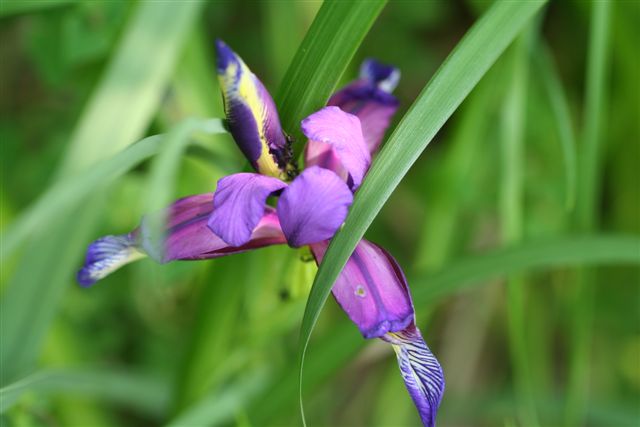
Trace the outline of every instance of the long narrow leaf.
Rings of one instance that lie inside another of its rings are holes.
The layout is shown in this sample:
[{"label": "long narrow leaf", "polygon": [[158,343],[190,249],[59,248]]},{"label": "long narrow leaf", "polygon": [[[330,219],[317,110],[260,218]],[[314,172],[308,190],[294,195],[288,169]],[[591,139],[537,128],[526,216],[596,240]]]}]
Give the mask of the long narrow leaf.
[{"label": "long narrow leaf", "polygon": [[277,96],[277,102],[284,130],[293,134],[299,142],[303,138],[299,130],[299,121],[324,105],[331,94],[345,69],[368,31],[386,3],[386,0],[351,1],[335,0],[326,0],[323,4],[297,52],[285,76]]},{"label": "long narrow leaf", "polygon": [[[224,127],[221,120],[217,119],[206,120],[186,119],[170,131],[164,139],[160,154],[154,159],[147,188],[146,212],[156,212],[169,204],[174,195],[175,179],[182,156],[193,133],[197,131],[203,131],[208,134],[225,133]],[[152,239],[165,239],[162,235],[166,218],[161,215],[153,215],[148,217],[148,223]]]},{"label": "long narrow leaf", "polygon": [[170,390],[168,384],[149,377],[111,369],[89,370],[81,370],[65,369],[38,372],[0,389],[0,413],[3,413],[12,407],[21,396],[27,393],[33,393],[39,396],[50,394],[61,395],[89,396],[102,399],[136,409],[149,414],[159,415],[159,409],[165,408],[170,396]]},{"label": "long narrow leaf", "polygon": [[[157,104],[168,81],[184,37],[198,14],[202,1],[165,3],[141,2],[130,19],[112,60],[77,124],[71,140],[69,153],[59,171],[60,176],[69,177],[85,171],[100,160],[108,158],[136,140],[149,124]],[[84,202],[81,207],[65,212],[69,217],[51,221],[44,216],[44,232],[38,234],[28,247],[2,299],[2,329],[3,345],[0,350],[3,383],[27,370],[36,359],[43,339],[56,312],[57,306],[78,262],[82,247],[86,245],[98,216],[94,203]],[[23,232],[23,237],[32,232],[27,228]]]},{"label": "long narrow leaf", "polygon": [[300,376],[302,382],[302,369],[304,357],[311,333],[332,286],[358,242],[396,186],[438,131],[508,45],[545,2],[545,0],[524,2],[497,2],[470,30],[430,81],[396,129],[376,160],[357,194],[343,229],[336,234],[321,264],[309,297],[301,329],[300,352]]},{"label": "long narrow leaf", "polygon": [[554,116],[562,152],[564,164],[565,178],[565,201],[567,209],[572,209],[575,203],[576,181],[576,139],[569,106],[565,91],[555,68],[551,54],[548,47],[543,41],[539,41],[535,55],[533,55],[534,63],[545,90],[546,95],[549,99],[549,105]]}]

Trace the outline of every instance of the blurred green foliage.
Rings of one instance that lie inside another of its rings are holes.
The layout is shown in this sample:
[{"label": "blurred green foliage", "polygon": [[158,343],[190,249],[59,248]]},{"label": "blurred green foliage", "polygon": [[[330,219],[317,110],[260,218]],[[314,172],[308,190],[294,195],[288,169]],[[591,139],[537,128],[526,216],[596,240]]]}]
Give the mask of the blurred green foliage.
[{"label": "blurred green foliage", "polygon": [[[187,118],[215,118],[224,115],[214,71],[213,38],[222,38],[239,53],[274,95],[289,82],[281,82],[321,3],[310,1],[229,2],[7,1],[0,2],[0,119],[1,165],[0,224],[2,228],[0,424],[9,426],[214,425],[299,425],[297,354],[300,321],[316,269],[302,252],[276,247],[207,262],[157,265],[147,260],[128,266],[87,291],[74,285],[73,273],[81,264],[85,245],[100,235],[130,231],[148,207],[169,198],[214,190],[217,178],[246,167],[230,136],[199,132],[185,147],[174,139],[174,150],[185,155],[162,161],[174,172],[164,177],[154,162],[158,148],[141,154],[129,171],[111,184],[98,180],[73,203],[48,215],[32,216],[31,205],[56,184],[71,182],[83,188],[83,167],[97,174],[110,158],[129,154],[121,149],[146,136],[179,130]],[[480,82],[410,170],[366,235],[391,251],[405,269],[414,293],[419,324],[445,371],[447,386],[438,425],[638,425],[640,418],[640,126],[639,6],[632,2],[612,3],[605,13],[587,1],[552,2],[529,30],[531,40],[512,45]],[[388,347],[362,338],[330,299],[313,336],[305,365],[304,395],[307,420],[313,425],[415,425],[419,422]],[[375,57],[401,68],[399,120],[445,58],[488,4],[481,1],[389,1],[341,77],[337,63],[334,79],[351,80],[364,57]],[[518,149],[504,156],[506,144],[519,143]],[[56,192],[45,202],[55,204],[63,197]],[[16,238],[15,227],[22,224],[24,237]],[[504,224],[516,220],[516,230]]]}]

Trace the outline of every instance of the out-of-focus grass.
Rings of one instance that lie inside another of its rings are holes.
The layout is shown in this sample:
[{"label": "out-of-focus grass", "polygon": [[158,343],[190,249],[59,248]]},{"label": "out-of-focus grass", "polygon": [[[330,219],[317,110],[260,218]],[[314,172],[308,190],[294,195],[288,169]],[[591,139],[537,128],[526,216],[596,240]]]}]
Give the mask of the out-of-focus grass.
[{"label": "out-of-focus grass", "polygon": [[[215,74],[212,38],[227,39],[275,95],[278,88],[293,87],[305,103],[318,103],[322,90],[307,92],[292,79],[282,80],[321,2],[210,3],[46,2],[5,2],[1,4],[0,95],[2,270],[2,387],[0,391],[2,425],[155,425],[176,424],[299,425],[297,360],[298,330],[316,266],[300,260],[305,255],[286,248],[273,248],[208,262],[158,265],[147,259],[120,271],[89,290],[74,286],[72,272],[80,265],[84,247],[96,236],[130,231],[147,208],[145,202],[213,190],[219,176],[242,169],[245,163],[228,135],[197,135],[183,153],[169,162],[174,172],[164,194],[148,194],[161,139],[150,152],[148,142],[121,150],[145,136],[170,132],[186,119],[223,116]],[[547,6],[519,98],[523,144],[518,163],[510,164],[522,187],[518,202],[522,211],[519,238],[508,246],[501,244],[500,188],[505,185],[499,145],[515,141],[500,129],[517,127],[508,117],[516,111],[505,100],[514,97],[513,45],[465,100],[401,182],[366,236],[384,245],[397,257],[409,277],[420,327],[450,378],[438,425],[530,425],[520,414],[522,399],[508,349],[516,338],[530,351],[525,364],[533,379],[533,399],[539,424],[637,425],[637,396],[640,391],[638,358],[640,230],[638,105],[637,7],[627,2],[604,4],[553,2]],[[388,347],[365,341],[332,301],[328,301],[310,345],[304,372],[305,409],[312,425],[416,425],[417,418]],[[487,5],[482,2],[388,2],[358,48],[362,34],[348,40],[357,44],[341,51],[345,63],[321,62],[313,73],[332,85],[353,78],[361,59],[370,56],[398,65],[404,74],[397,92],[401,102],[400,118],[447,55]],[[504,296],[503,279],[522,277],[523,306]],[[524,317],[524,332],[507,334],[507,314],[517,308]],[[305,112],[284,110],[292,127]],[[68,197],[48,190],[70,183]],[[69,170],[55,172],[61,161]],[[97,167],[81,171],[94,160]]]}]

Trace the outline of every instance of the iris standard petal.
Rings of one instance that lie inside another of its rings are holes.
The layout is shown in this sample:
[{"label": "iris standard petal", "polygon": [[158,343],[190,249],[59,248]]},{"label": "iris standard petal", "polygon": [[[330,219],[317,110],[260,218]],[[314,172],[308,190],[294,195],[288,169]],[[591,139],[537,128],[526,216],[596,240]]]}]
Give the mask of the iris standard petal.
[{"label": "iris standard petal", "polygon": [[356,115],[360,120],[364,138],[371,154],[376,152],[393,117],[399,105],[398,100],[391,93],[399,81],[400,71],[395,67],[379,63],[370,59],[363,62],[361,69],[360,78],[349,84],[334,94],[328,101],[328,105],[337,106],[349,113]]},{"label": "iris standard petal", "polygon": [[88,249],[85,264],[76,277],[82,286],[89,286],[124,265],[148,255],[158,262],[164,263],[176,260],[187,260],[210,259],[242,252],[266,246],[286,243],[286,239],[281,230],[275,209],[265,206],[264,214],[251,234],[251,239],[244,245],[237,247],[230,246],[208,228],[207,222],[213,210],[213,192],[183,198],[176,201],[163,213],[167,218],[166,237],[164,243],[164,251],[151,241],[147,221],[149,216],[144,217],[140,226],[128,235],[103,237],[90,244]]},{"label": "iris standard petal", "polygon": [[[355,116],[345,112],[334,106],[322,109],[310,115],[301,122],[302,131],[309,140],[307,145],[306,160],[306,166],[318,166],[333,170],[326,162],[326,157],[315,154],[324,152],[328,149],[331,150],[342,166],[350,176],[350,185],[354,191],[360,184],[371,162],[371,157],[363,136],[359,119]],[[340,169],[334,171],[341,175]]]},{"label": "iris standard petal", "polygon": [[77,281],[81,286],[88,287],[121,267],[146,255],[138,248],[136,241],[135,233],[131,233],[124,235],[116,235],[104,236],[91,243],[88,247],[83,268],[77,273]]},{"label": "iris standard petal", "polygon": [[264,216],[266,199],[273,193],[284,188],[288,185],[276,178],[252,173],[239,173],[222,178],[218,182],[213,201],[214,208],[209,218],[208,225],[212,232],[232,246],[242,246],[251,239],[252,233],[260,220]]},{"label": "iris standard petal", "polygon": [[401,331],[386,334],[383,339],[392,344],[397,356],[398,362],[405,384],[420,415],[423,424],[428,427],[435,426],[437,412],[445,387],[445,381],[441,366],[424,341],[413,321],[408,327]]},{"label": "iris standard petal", "polygon": [[352,193],[346,184],[334,173],[329,170],[318,167],[306,168],[282,193],[277,206],[277,211],[283,231],[290,246],[297,247],[322,241],[331,238],[344,221],[353,199]]},{"label": "iris standard petal", "polygon": [[[409,295],[405,277],[393,257],[380,247],[366,240],[361,240],[336,281],[332,289],[333,294],[338,303],[357,326],[365,338],[375,338],[380,337],[389,332],[401,331],[413,321],[414,313],[411,299]],[[328,246],[328,241],[310,245],[315,258],[320,263]]]},{"label": "iris standard petal", "polygon": [[273,99],[260,81],[251,71],[237,54],[230,49],[224,42],[216,40],[217,58],[217,70],[223,97],[226,116],[229,129],[237,144],[256,170],[263,174],[282,178],[286,177],[286,170],[291,157],[289,144],[282,130],[277,111]]}]

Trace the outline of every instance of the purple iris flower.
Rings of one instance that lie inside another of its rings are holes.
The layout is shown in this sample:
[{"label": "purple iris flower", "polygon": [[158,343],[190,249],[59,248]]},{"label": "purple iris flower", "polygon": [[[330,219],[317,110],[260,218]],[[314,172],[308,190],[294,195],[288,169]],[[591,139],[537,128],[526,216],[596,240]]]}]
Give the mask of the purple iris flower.
[{"label": "purple iris flower", "polygon": [[[362,64],[360,77],[333,95],[326,107],[304,119],[301,124],[302,131],[308,139],[304,154],[306,168],[300,173],[292,163],[290,144],[281,127],[275,105],[268,91],[237,54],[221,41],[217,41],[217,68],[229,129],[239,147],[255,169],[255,173],[238,173],[220,179],[215,192],[186,197],[175,202],[163,213],[167,219],[165,241],[160,249],[151,237],[147,218],[143,218],[141,225],[129,234],[103,237],[90,244],[84,265],[77,277],[81,286],[89,286],[125,264],[148,255],[162,263],[178,260],[209,259],[276,244],[287,244],[293,247],[309,246],[317,262],[321,262],[330,240],[344,221],[353,198],[366,173],[398,106],[398,100],[391,94],[401,75],[396,68],[369,59]],[[441,367],[425,343],[415,323],[415,315],[407,281],[399,265],[389,253],[374,243],[362,239],[332,288],[332,293],[338,303],[367,339],[379,338],[391,344],[395,350],[403,379],[425,426],[433,426],[444,389],[444,379]],[[275,208],[266,203],[271,196],[279,197]]]}]

